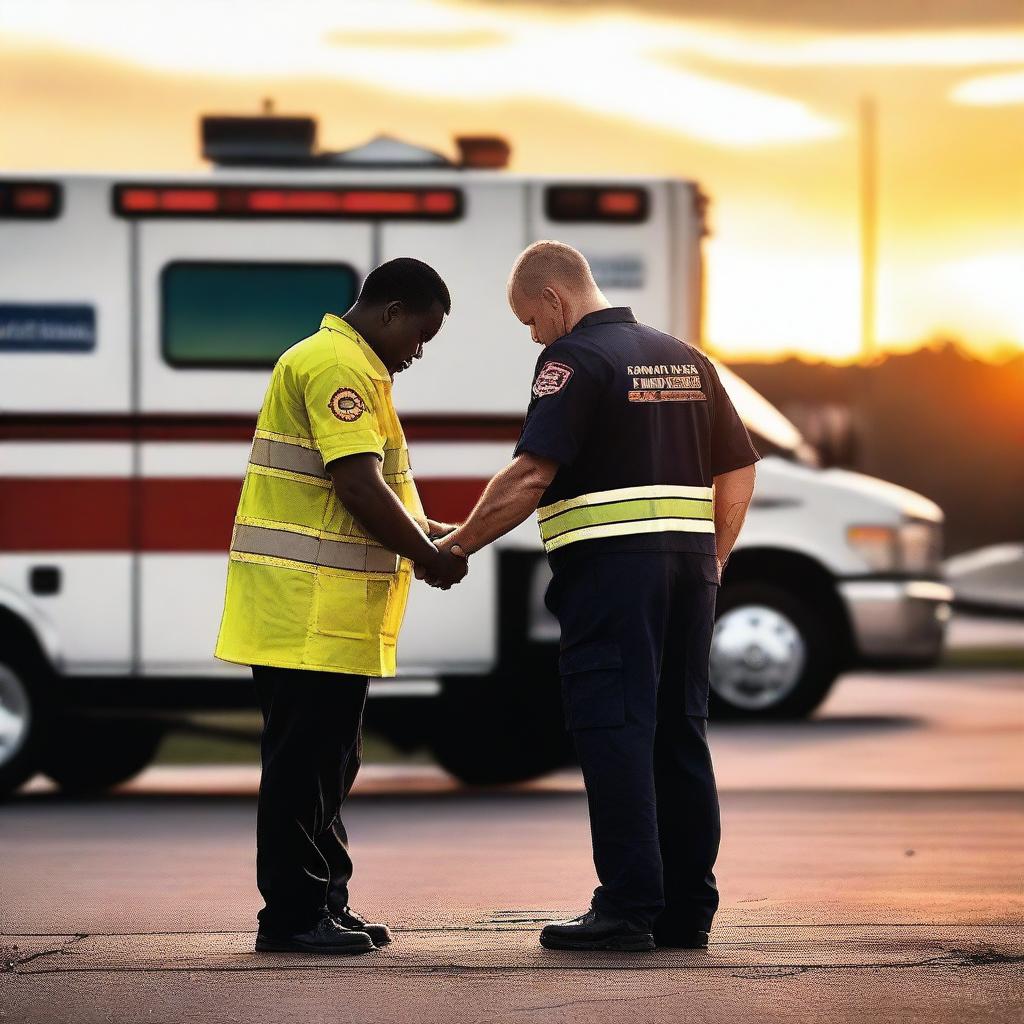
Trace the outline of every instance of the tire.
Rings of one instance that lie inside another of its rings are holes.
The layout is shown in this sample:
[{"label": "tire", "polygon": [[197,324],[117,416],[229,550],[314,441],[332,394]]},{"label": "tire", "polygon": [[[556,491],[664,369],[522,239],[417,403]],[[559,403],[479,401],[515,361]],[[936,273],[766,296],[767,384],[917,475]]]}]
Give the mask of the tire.
[{"label": "tire", "polygon": [[66,715],[55,722],[42,759],[42,769],[67,795],[81,795],[99,792],[125,781],[140,773],[153,759],[165,732],[164,724],[142,721],[108,720]]},{"label": "tire", "polygon": [[14,792],[38,770],[50,716],[43,689],[38,682],[40,675],[30,663],[11,658],[0,663],[0,800]]},{"label": "tire", "polygon": [[526,670],[475,678],[461,677],[443,679],[437,719],[431,745],[435,758],[444,769],[464,783],[471,785],[491,785],[515,783],[535,779],[570,763],[572,759],[571,743],[565,729],[557,674],[551,666],[540,670]]},{"label": "tire", "polygon": [[775,585],[760,582],[746,581],[723,587],[718,596],[715,631],[711,651],[710,716],[719,718],[770,719],[805,718],[825,700],[841,668],[840,644],[829,618],[812,604]]}]

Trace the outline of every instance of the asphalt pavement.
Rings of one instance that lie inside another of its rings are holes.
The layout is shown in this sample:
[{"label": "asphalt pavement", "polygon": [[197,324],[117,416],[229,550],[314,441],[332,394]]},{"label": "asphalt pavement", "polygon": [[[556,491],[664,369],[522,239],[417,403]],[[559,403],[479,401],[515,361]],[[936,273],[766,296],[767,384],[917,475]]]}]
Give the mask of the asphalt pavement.
[{"label": "asphalt pavement", "polygon": [[543,922],[583,911],[594,885],[584,795],[575,771],[499,791],[466,790],[429,766],[368,766],[346,814],[356,859],[352,903],[370,917],[388,921],[397,936],[392,947],[363,957],[335,959],[251,952],[258,897],[253,882],[254,771],[248,767],[158,768],[102,801],[68,802],[38,782],[0,811],[0,1021],[485,1021],[1017,1021],[1024,998],[1024,943],[1021,854],[1024,844],[1024,677],[1019,673],[945,671],[845,677],[815,721],[777,726],[713,725],[712,745],[723,794],[723,846],[718,872],[723,904],[707,951],[590,955],[541,950],[535,938]]}]

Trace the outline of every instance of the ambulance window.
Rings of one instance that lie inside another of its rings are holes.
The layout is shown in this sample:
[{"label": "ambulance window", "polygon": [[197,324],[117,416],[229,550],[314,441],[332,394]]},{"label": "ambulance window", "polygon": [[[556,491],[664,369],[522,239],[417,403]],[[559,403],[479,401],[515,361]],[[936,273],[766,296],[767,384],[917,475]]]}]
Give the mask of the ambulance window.
[{"label": "ambulance window", "polygon": [[354,300],[358,281],[352,266],[337,263],[189,262],[168,263],[161,275],[162,311],[162,343],[164,358],[173,366],[187,368],[271,367],[285,349],[316,331],[324,312],[345,312]]}]

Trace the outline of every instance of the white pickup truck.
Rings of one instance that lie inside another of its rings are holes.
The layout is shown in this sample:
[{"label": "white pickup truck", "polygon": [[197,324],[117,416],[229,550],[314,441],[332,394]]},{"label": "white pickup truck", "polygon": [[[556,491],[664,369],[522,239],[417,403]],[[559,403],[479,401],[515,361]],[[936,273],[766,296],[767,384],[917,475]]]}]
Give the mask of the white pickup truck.
[{"label": "white pickup truck", "polygon": [[[170,711],[251,704],[246,671],[213,660],[232,520],[256,415],[272,364],[282,349],[315,330],[324,311],[344,312],[369,268],[397,255],[415,255],[439,269],[454,295],[453,313],[423,361],[397,383],[396,398],[426,509],[437,520],[464,516],[485,482],[508,458],[522,421],[536,350],[505,304],[505,281],[514,256],[536,238],[557,237],[583,250],[610,302],[631,306],[639,319],[683,338],[699,338],[705,201],[695,183],[673,179],[516,176],[500,169],[500,143],[471,140],[461,164],[389,139],[333,156],[313,152],[311,121],[284,118],[210,119],[204,136],[215,170],[185,175],[8,175],[0,183],[0,793],[41,769],[70,791],[107,786],[140,770],[152,758]],[[932,663],[941,651],[951,592],[941,578],[942,513],[919,494],[857,473],[819,468],[792,423],[723,366],[722,377],[764,457],[747,525],[725,572],[712,655],[715,713],[761,717],[805,716],[821,702],[839,672],[854,665]],[[468,582],[446,594],[415,588],[399,645],[400,678],[373,684],[368,722],[402,745],[425,744],[456,775],[471,782],[524,778],[552,768],[568,755],[553,680],[556,631],[540,600],[548,573],[535,524],[529,522],[475,558]],[[533,740],[527,751],[500,727],[509,714],[533,716]]]}]

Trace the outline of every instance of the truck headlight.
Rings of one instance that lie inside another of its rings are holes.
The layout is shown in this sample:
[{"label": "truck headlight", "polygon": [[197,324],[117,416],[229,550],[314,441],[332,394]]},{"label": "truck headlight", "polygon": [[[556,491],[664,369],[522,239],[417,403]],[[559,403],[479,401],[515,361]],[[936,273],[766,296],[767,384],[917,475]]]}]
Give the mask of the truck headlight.
[{"label": "truck headlight", "polygon": [[942,537],[941,524],[918,520],[908,520],[897,526],[869,525],[852,526],[847,531],[847,540],[875,572],[923,573],[932,574],[938,571],[941,555]]},{"label": "truck headlight", "polygon": [[847,531],[848,542],[861,556],[873,570],[880,572],[896,572],[898,561],[898,541],[896,528],[888,526],[874,525],[858,525],[849,527]]},{"label": "truck headlight", "polygon": [[942,552],[942,532],[940,524],[921,520],[908,520],[899,527],[900,568],[905,572],[934,573],[938,571]]}]

